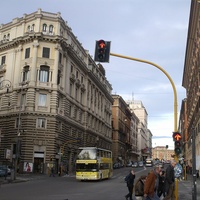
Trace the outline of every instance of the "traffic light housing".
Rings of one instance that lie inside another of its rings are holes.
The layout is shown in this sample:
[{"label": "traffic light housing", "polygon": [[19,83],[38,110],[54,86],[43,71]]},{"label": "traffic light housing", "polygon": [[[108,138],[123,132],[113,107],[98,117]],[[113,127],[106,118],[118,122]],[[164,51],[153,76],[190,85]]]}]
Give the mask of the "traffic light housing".
[{"label": "traffic light housing", "polygon": [[94,60],[97,62],[109,62],[110,50],[110,43],[112,42],[108,41],[105,41],[101,39],[101,40],[96,41],[95,53]]},{"label": "traffic light housing", "polygon": [[181,141],[182,137],[181,134],[178,132],[174,132],[173,134],[173,138],[175,143],[174,144],[175,148],[174,149],[175,153],[177,156],[182,153],[182,142],[181,144],[182,139]]},{"label": "traffic light housing", "polygon": [[175,141],[175,154],[178,155],[182,152],[181,149],[181,142],[179,141]]}]

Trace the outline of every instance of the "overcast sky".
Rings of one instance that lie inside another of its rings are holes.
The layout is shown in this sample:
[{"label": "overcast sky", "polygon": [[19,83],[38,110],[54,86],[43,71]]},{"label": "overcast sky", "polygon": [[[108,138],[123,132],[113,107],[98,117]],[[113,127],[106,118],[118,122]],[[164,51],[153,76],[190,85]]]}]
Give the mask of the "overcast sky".
[{"label": "overcast sky", "polygon": [[[1,2],[1,12],[0,23],[4,24],[9,22],[16,17],[22,17],[24,13],[30,14],[40,8],[44,11],[55,13],[60,12],[63,19],[67,21],[73,32],[85,49],[89,50],[89,52],[93,57],[95,46],[95,41],[101,39],[111,42],[111,52],[123,55],[150,61],[158,65],[166,71],[172,79],[176,87],[178,99],[178,113],[180,110],[181,102],[185,97],[185,90],[182,86],[182,81],[185,55],[190,7],[191,0],[94,0],[7,0]],[[124,100],[141,100],[147,111],[148,115],[148,127],[151,131],[153,135],[153,146],[168,145],[173,149],[172,133],[174,130],[174,95],[171,83],[163,72],[151,65],[129,60],[119,58],[111,56],[109,63],[103,64],[106,71],[106,76],[113,88],[113,94],[121,95]]]}]

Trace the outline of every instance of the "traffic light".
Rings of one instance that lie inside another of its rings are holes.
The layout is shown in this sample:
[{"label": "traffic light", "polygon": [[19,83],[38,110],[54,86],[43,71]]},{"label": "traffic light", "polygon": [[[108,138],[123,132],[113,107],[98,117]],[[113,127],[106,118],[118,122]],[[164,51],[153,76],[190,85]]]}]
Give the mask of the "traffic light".
[{"label": "traffic light", "polygon": [[182,137],[181,134],[178,132],[174,132],[173,134],[173,138],[175,142],[174,144],[175,148],[174,150],[176,155],[179,156],[177,155],[181,154],[182,150],[181,151],[182,147],[181,141]]},{"label": "traffic light", "polygon": [[179,141],[175,141],[175,154],[178,155],[181,153],[181,142]]},{"label": "traffic light", "polygon": [[111,42],[109,41],[100,40],[96,41],[95,53],[94,60],[98,62],[109,62],[110,50],[110,44]]}]

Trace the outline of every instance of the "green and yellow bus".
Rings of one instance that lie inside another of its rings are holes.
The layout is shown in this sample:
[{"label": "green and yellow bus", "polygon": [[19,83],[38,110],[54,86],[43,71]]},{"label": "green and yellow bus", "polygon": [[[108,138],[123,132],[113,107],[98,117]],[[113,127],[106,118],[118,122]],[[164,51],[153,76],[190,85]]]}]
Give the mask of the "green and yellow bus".
[{"label": "green and yellow bus", "polygon": [[112,177],[113,173],[112,154],[113,153],[109,150],[104,149],[95,147],[80,147],[80,152],[77,157],[76,164],[76,179],[79,180],[98,180],[107,179],[111,177]]}]

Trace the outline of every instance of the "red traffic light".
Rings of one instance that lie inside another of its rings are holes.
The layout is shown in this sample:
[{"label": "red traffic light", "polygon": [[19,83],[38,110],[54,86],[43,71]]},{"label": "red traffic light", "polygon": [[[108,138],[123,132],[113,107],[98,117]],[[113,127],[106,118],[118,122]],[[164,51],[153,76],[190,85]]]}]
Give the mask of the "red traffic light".
[{"label": "red traffic light", "polygon": [[99,40],[98,43],[98,45],[100,49],[104,49],[106,46],[106,44],[104,40]]},{"label": "red traffic light", "polygon": [[180,133],[178,132],[174,132],[173,135],[173,139],[176,141],[180,141],[182,137]]},{"label": "red traffic light", "polygon": [[110,43],[109,41],[105,41],[102,39],[97,41],[96,40],[95,53],[94,60],[100,62],[109,62],[110,50]]}]

